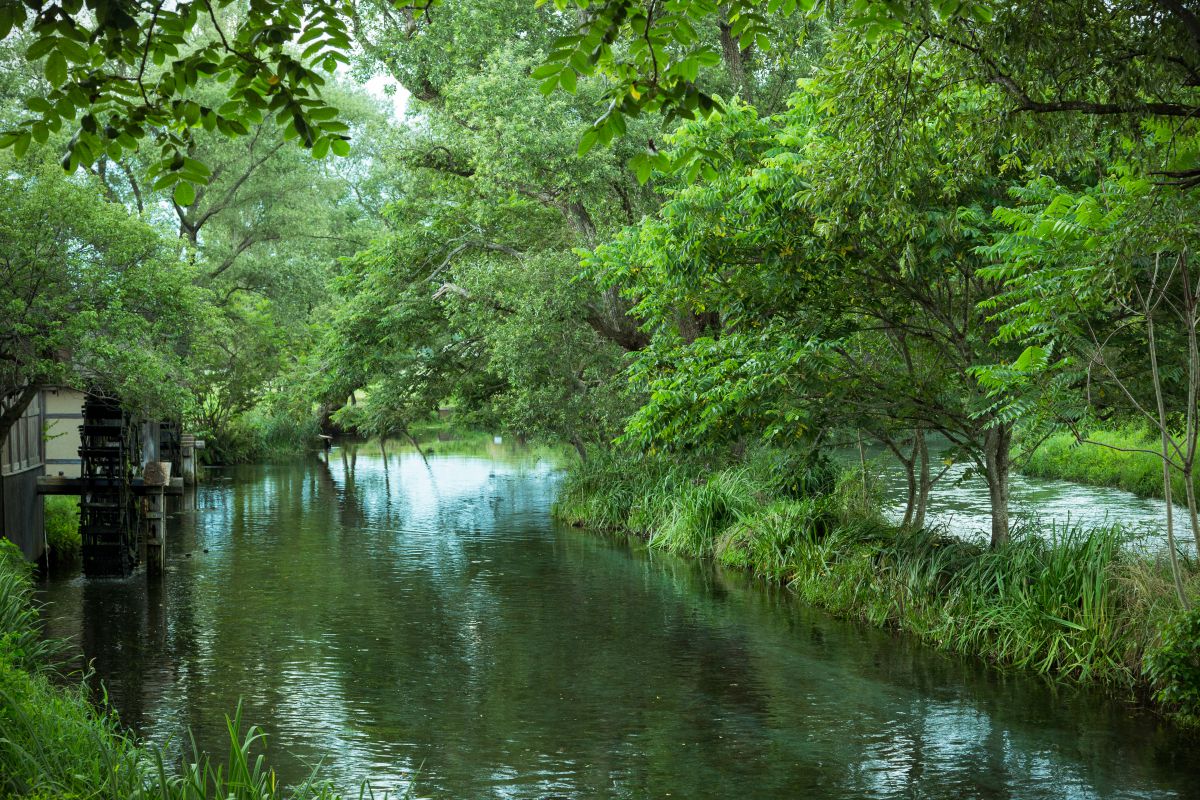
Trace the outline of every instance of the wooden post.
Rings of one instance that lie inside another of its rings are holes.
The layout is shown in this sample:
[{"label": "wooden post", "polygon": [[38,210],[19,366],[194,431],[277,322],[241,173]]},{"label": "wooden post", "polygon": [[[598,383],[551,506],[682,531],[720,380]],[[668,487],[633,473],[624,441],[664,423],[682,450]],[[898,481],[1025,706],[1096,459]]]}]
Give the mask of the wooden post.
[{"label": "wooden post", "polygon": [[191,486],[195,484],[195,449],[196,439],[194,434],[181,434],[180,440],[181,456],[181,471],[185,486]]},{"label": "wooden post", "polygon": [[145,535],[147,576],[161,576],[164,570],[165,558],[165,514],[164,491],[166,486],[170,484],[171,462],[148,461],[144,469],[144,483],[146,487],[146,511],[144,516],[146,527]]}]

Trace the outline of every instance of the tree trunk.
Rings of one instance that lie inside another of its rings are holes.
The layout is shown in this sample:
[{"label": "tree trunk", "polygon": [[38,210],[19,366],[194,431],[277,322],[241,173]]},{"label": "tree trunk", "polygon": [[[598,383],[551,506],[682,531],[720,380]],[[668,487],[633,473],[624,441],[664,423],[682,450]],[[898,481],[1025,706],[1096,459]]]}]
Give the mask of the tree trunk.
[{"label": "tree trunk", "polygon": [[587,463],[588,460],[586,448],[583,441],[577,436],[571,438],[571,443],[578,453],[582,463]]},{"label": "tree trunk", "polygon": [[735,92],[740,92],[744,101],[748,103],[754,103],[753,87],[748,78],[745,62],[749,53],[749,48],[742,50],[730,24],[723,21],[719,23],[719,36],[722,49],[724,65]]},{"label": "tree trunk", "polygon": [[988,484],[991,513],[991,546],[995,548],[1007,543],[1010,537],[1008,508],[1010,467],[1009,458],[1009,451],[1011,439],[1011,427],[1007,424],[1000,424],[988,430],[984,441],[986,479]]},{"label": "tree trunk", "polygon": [[1195,482],[1194,467],[1189,463],[1182,472],[1185,489],[1185,494],[1190,524],[1198,553],[1200,553],[1200,510],[1197,506],[1197,497],[1195,489]]},{"label": "tree trunk", "polygon": [[868,499],[868,493],[867,472],[865,448],[861,430],[857,431],[857,444],[860,463],[862,497],[865,506]]},{"label": "tree trunk", "polygon": [[[917,443],[914,438],[912,453],[907,457],[897,443],[885,434],[880,437],[884,444],[892,453],[904,469],[907,483],[906,502],[905,511],[900,527],[907,527],[912,523],[916,509],[919,490],[916,469]],[[860,466],[866,466],[861,463],[866,460],[862,458],[864,454],[860,452]]]},{"label": "tree trunk", "polygon": [[1182,579],[1174,533],[1174,522],[1171,477],[1171,440],[1169,432],[1169,421],[1162,389],[1161,375],[1158,363],[1155,326],[1152,311],[1148,307],[1145,314],[1147,329],[1147,340],[1151,370],[1151,377],[1155,395],[1163,469],[1164,495],[1166,506],[1166,522],[1169,558],[1175,588],[1180,605],[1186,610],[1190,607]]},{"label": "tree trunk", "polygon": [[905,512],[900,526],[906,528],[913,524],[917,506],[919,490],[917,474],[915,468],[915,461],[902,461],[905,471],[906,483],[906,503]]},{"label": "tree trunk", "polygon": [[924,527],[929,497],[932,486],[929,461],[928,447],[924,430],[919,428],[915,433],[914,454],[914,460],[918,462],[918,487],[916,508],[912,523],[914,528],[919,529]]}]

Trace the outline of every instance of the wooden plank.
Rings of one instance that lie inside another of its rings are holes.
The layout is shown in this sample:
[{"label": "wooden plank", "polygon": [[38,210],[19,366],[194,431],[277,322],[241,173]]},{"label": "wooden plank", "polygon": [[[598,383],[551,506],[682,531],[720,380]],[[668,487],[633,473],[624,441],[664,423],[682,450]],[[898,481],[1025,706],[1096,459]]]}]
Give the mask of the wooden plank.
[{"label": "wooden plank", "polygon": [[[39,495],[79,495],[83,493],[84,482],[83,478],[74,478],[55,476],[38,476],[37,481],[37,490]],[[136,495],[142,495],[160,493],[179,496],[183,494],[183,478],[172,478],[168,486],[146,486],[141,478],[134,478],[131,483],[132,492]]]}]

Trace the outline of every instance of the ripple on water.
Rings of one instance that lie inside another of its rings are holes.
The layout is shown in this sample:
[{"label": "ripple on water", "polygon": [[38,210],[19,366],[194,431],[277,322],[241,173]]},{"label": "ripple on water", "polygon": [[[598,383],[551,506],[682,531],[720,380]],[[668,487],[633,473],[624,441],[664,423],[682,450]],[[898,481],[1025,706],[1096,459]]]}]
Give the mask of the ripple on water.
[{"label": "ripple on water", "polygon": [[264,723],[272,761],[285,781],[301,781],[314,764],[347,790],[369,776],[378,789],[403,790],[416,777],[414,796],[446,798],[649,797],[992,798],[1183,797],[1200,783],[1200,772],[1174,734],[1096,695],[992,671],[930,652],[901,637],[830,619],[744,577],[555,525],[548,515],[558,473],[498,452],[482,457],[391,455],[386,464],[379,455],[335,449],[328,462],[239,469],[201,488],[197,511],[177,518],[169,540],[169,573],[160,588],[140,577],[110,584],[63,578],[45,586],[53,635],[74,635],[127,723],[182,753],[183,731],[192,728],[200,745],[221,752],[225,716],[242,700],[245,719]]}]

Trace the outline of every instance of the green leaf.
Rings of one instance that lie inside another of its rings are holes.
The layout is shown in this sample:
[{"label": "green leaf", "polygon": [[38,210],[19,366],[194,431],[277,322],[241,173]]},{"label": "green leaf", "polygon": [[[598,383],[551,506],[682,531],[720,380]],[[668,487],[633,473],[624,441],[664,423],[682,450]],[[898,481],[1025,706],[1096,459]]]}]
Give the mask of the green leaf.
[{"label": "green leaf", "polygon": [[65,58],[62,53],[58,51],[53,51],[47,58],[44,67],[44,73],[48,81],[56,88],[60,87],[66,82],[68,73],[68,66]]},{"label": "green leaf", "polygon": [[568,68],[562,71],[560,79],[561,86],[568,92],[574,94],[577,86],[577,76],[573,69]]},{"label": "green leaf", "polygon": [[32,140],[32,134],[29,132],[24,132],[18,135],[13,145],[13,149],[14,155],[18,158],[22,158],[27,151]]},{"label": "green leaf", "polygon": [[31,61],[36,61],[53,50],[57,41],[57,36],[49,35],[35,41],[26,52],[26,58]]},{"label": "green leaf", "polygon": [[642,157],[635,167],[637,179],[640,185],[645,185],[653,173],[653,165],[648,158]]},{"label": "green leaf", "polygon": [[577,154],[582,157],[594,147],[598,139],[598,133],[596,129],[592,128],[585,132],[582,136],[579,143]]},{"label": "green leaf", "polygon": [[57,43],[57,50],[73,63],[80,64],[87,64],[90,60],[90,56],[87,50],[80,44],[64,37],[59,39]]},{"label": "green leaf", "polygon": [[330,148],[334,154],[340,157],[349,157],[351,150],[350,144],[347,140],[338,138],[340,139],[333,139],[330,144]]},{"label": "green leaf", "polygon": [[1025,349],[1013,364],[1014,369],[1021,371],[1028,371],[1044,362],[1046,355],[1045,349],[1035,345],[1031,345]]},{"label": "green leaf", "polygon": [[196,193],[194,185],[186,181],[182,181],[176,184],[173,194],[174,202],[180,206],[185,208],[195,203]]}]

